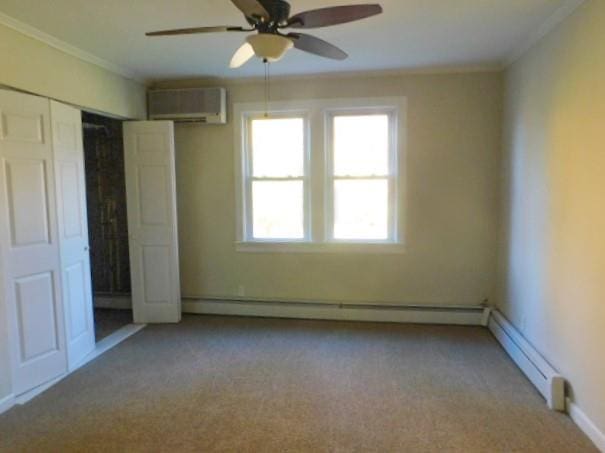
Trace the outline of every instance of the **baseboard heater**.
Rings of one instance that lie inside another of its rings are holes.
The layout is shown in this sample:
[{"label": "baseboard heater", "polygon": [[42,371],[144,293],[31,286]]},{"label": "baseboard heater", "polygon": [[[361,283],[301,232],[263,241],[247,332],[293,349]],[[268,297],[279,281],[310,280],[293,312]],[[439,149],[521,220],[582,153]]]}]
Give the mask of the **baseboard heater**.
[{"label": "baseboard heater", "polygon": [[459,325],[486,325],[486,308],[479,306],[423,306],[417,305],[367,304],[320,302],[242,300],[183,298],[183,313],[262,317],[293,318],[328,320],[337,320],[381,322]]},{"label": "baseboard heater", "polygon": [[566,408],[565,393],[565,380],[535,349],[507,319],[498,310],[492,310],[488,325],[489,329],[512,359],[545,398],[550,409],[564,412]]}]

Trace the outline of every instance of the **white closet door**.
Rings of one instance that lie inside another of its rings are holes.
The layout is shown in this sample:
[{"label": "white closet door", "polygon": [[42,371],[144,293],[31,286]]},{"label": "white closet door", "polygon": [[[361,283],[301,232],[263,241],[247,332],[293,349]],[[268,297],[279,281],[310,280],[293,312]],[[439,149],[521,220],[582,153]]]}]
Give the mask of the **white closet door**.
[{"label": "white closet door", "polygon": [[181,306],[179,272],[176,203],[174,130],[173,123],[168,121],[130,122],[124,124],[125,165],[127,198],[128,223],[130,238],[130,255],[134,320],[138,323],[170,323],[179,322],[181,318]]},{"label": "white closet door", "polygon": [[60,279],[59,252],[55,206],[55,189],[50,122],[50,105],[47,99],[4,90],[0,90],[0,243],[2,251],[2,271],[4,275],[4,300],[7,306],[11,354],[13,365],[13,390],[16,395],[21,394],[66,372],[67,367]]},{"label": "white closet door", "polygon": [[65,314],[66,336],[69,370],[73,369],[95,348],[95,341],[87,216],[83,141],[82,132],[81,110],[65,105],[51,100],[51,115],[55,176],[56,182],[58,228],[63,288],[63,305]]}]

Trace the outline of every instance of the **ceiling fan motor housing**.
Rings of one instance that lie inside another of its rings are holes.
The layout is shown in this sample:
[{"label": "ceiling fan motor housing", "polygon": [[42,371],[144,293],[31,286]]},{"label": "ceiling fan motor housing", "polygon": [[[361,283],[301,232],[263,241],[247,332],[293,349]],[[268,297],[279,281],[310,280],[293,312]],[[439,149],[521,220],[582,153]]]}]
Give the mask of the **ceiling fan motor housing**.
[{"label": "ceiling fan motor housing", "polygon": [[[270,18],[268,25],[276,29],[279,26],[285,26],[287,23],[290,16],[291,6],[286,0],[257,0],[269,14]],[[253,18],[247,18],[248,22],[253,25],[257,23]]]}]

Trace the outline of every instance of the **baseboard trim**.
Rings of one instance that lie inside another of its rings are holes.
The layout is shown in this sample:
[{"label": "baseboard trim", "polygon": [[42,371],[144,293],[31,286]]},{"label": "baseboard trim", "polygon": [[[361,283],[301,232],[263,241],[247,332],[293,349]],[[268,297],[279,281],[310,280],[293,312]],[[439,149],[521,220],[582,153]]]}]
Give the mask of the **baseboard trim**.
[{"label": "baseboard trim", "polygon": [[57,377],[51,380],[15,397],[15,404],[19,405],[23,405],[27,403],[47,390],[68,376],[72,372],[68,372]]},{"label": "baseboard trim", "polygon": [[509,321],[498,310],[493,310],[489,320],[488,327],[492,333],[507,353],[545,398],[550,409],[563,412],[566,410],[565,399],[565,380],[535,349]]},{"label": "baseboard trim", "polygon": [[183,299],[183,313],[234,316],[310,319],[402,323],[465,325],[480,326],[486,309],[480,306],[470,307],[435,307],[392,305],[352,304],[293,302],[195,299]]},{"label": "baseboard trim", "polygon": [[7,411],[12,408],[15,404],[15,399],[14,395],[11,394],[1,399],[0,400],[0,414],[1,414]]},{"label": "baseboard trim", "polygon": [[592,441],[600,451],[605,452],[605,433],[599,430],[595,424],[590,419],[570,398],[566,398],[566,403],[567,411],[572,419],[576,424]]}]

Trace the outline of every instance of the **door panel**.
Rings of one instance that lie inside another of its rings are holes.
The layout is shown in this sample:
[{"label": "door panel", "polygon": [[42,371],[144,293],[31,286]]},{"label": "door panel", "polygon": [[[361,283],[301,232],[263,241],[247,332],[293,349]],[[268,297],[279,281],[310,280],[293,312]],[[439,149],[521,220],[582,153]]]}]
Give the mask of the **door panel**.
[{"label": "door panel", "polygon": [[77,340],[82,336],[87,334],[90,330],[89,310],[87,304],[80,301],[87,301],[87,291],[86,284],[87,276],[82,261],[81,261],[65,268],[65,277],[64,298],[66,310],[68,317],[70,336],[70,340]]},{"label": "door panel", "polygon": [[176,210],[176,190],[174,152],[174,131],[172,122],[164,121],[155,122],[128,122],[124,126],[125,162],[128,211],[128,220],[130,235],[130,254],[134,318],[136,323],[160,323],[179,322],[181,318],[181,311]]},{"label": "door panel", "polygon": [[1,136],[4,141],[14,141],[20,143],[31,143],[44,144],[44,130],[43,125],[45,121],[44,115],[33,113],[11,111],[9,106],[6,110],[2,110]]},{"label": "door panel", "polygon": [[69,368],[72,369],[94,349],[95,343],[92,296],[85,186],[84,153],[83,149],[81,112],[75,108],[51,101],[54,162],[57,181],[57,193],[58,227],[60,242],[61,271],[63,286],[68,359]]},{"label": "door panel", "polygon": [[170,303],[171,295],[171,284],[170,280],[172,256],[171,255],[170,246],[142,246],[142,269],[144,273],[144,291],[146,303],[153,304],[157,304]]},{"label": "door panel", "polygon": [[83,197],[82,188],[80,185],[80,169],[77,162],[60,162],[57,166],[57,178],[61,185],[61,190],[63,197],[61,202],[63,203],[62,216],[64,239],[81,238],[85,230],[83,223],[83,219],[81,201]]},{"label": "door panel", "polygon": [[19,325],[18,330],[20,336],[21,350],[21,362],[25,363],[58,350],[59,344],[56,323],[56,300],[54,294],[52,273],[42,273],[36,275],[24,277],[15,280],[16,299]]},{"label": "door panel", "polygon": [[48,209],[46,191],[48,184],[43,160],[6,160],[6,189],[10,212],[10,225],[12,241],[12,245],[16,247],[40,244],[48,244],[49,240],[48,217]]},{"label": "door panel", "polygon": [[138,189],[140,208],[141,224],[145,226],[157,226],[170,228],[169,222],[171,217],[169,211],[170,201],[167,199],[170,192],[169,179],[166,173],[166,167],[161,165],[141,165],[138,170]]},{"label": "door panel", "polygon": [[55,184],[50,133],[50,105],[48,99],[0,89],[0,237],[5,296],[13,371],[14,393],[18,395],[55,378],[67,371],[66,354],[60,274],[59,247],[55,207]]}]

